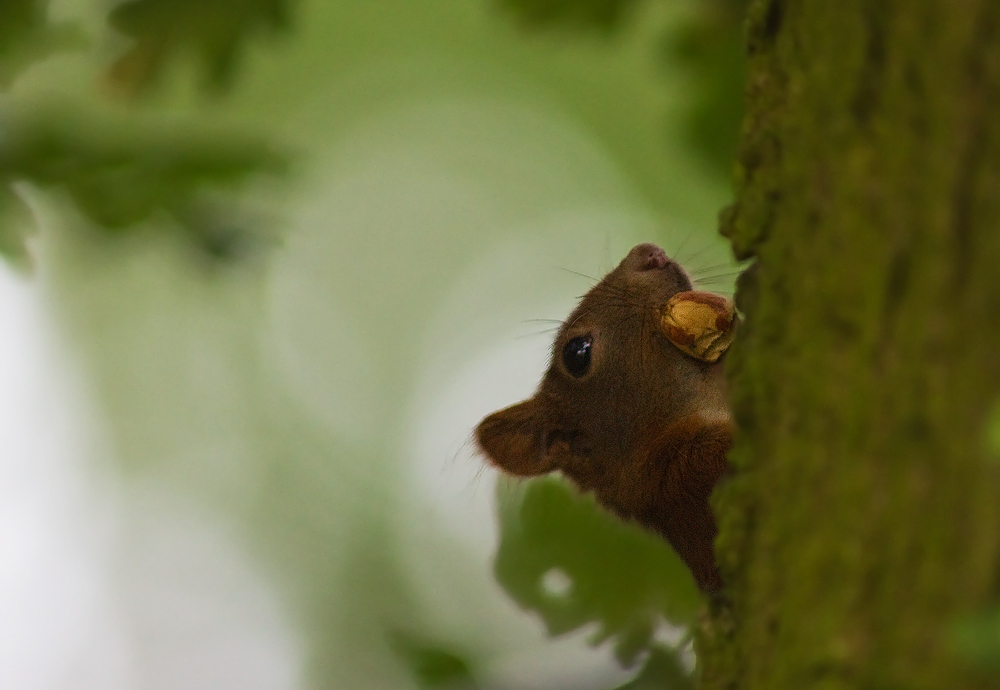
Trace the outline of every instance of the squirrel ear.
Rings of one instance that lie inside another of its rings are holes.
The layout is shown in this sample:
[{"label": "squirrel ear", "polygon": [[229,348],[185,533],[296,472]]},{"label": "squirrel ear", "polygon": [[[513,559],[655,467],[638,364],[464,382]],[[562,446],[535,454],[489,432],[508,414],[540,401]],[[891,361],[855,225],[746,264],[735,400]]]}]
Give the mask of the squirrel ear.
[{"label": "squirrel ear", "polygon": [[545,443],[546,429],[542,405],[534,397],[518,404],[505,408],[486,417],[477,427],[475,433],[478,445],[492,463],[505,472],[517,476],[532,476],[545,473],[555,469]]}]

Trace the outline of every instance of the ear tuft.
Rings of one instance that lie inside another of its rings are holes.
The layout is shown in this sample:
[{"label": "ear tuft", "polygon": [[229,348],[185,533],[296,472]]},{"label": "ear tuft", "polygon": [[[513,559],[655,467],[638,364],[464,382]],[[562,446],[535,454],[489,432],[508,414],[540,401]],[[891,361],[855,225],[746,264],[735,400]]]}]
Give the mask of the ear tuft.
[{"label": "ear tuft", "polygon": [[479,447],[494,465],[508,474],[525,477],[546,473],[553,469],[545,447],[542,406],[533,398],[488,415],[477,427],[475,433]]}]

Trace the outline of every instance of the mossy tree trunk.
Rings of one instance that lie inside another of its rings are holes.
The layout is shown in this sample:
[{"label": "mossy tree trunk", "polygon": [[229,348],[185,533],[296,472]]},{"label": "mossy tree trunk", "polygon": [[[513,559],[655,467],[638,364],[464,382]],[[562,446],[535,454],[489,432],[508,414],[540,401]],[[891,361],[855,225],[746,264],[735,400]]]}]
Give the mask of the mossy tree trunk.
[{"label": "mossy tree trunk", "polygon": [[842,688],[967,688],[1000,686],[962,663],[948,645],[951,623],[993,600],[1000,556],[1000,464],[991,461],[984,438],[1000,389],[1000,7],[996,0],[761,0],[752,4],[748,28],[748,101],[736,202],[723,217],[723,230],[741,257],[756,257],[756,266],[741,283],[738,299],[748,318],[730,357],[734,408],[740,432],[731,457],[736,476],[715,497],[721,527],[717,547],[727,586],[702,628],[703,688],[777,689]]}]

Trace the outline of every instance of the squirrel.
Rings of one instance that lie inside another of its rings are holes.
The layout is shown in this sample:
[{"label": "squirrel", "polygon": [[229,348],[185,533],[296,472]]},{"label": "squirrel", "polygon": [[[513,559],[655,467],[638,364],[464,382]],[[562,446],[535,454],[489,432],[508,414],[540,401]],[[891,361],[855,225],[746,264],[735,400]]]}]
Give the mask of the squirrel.
[{"label": "squirrel", "polygon": [[712,363],[683,352],[664,333],[659,318],[671,297],[692,289],[692,281],[678,263],[654,244],[639,244],[584,297],[562,325],[553,345],[550,365],[533,397],[485,417],[475,429],[478,446],[492,464],[507,474],[525,478],[558,470],[622,520],[632,520],[662,536],[685,562],[702,591],[717,592],[722,584],[714,558],[715,519],[708,500],[716,483],[728,470],[726,456],[734,433],[727,403],[722,357]]}]

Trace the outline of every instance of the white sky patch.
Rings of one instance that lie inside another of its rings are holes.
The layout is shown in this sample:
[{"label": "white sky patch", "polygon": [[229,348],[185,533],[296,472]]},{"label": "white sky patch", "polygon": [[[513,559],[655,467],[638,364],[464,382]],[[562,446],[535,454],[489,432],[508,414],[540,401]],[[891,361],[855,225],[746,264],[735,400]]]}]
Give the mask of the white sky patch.
[{"label": "white sky patch", "polygon": [[124,687],[127,674],[122,626],[110,603],[105,566],[111,533],[109,512],[88,504],[87,488],[78,460],[82,437],[74,398],[60,372],[36,286],[12,274],[6,266],[0,265],[0,688],[41,689]]},{"label": "white sky patch", "polygon": [[106,468],[94,468],[95,427],[74,371],[56,345],[36,279],[24,280],[0,263],[0,687],[21,690],[175,690],[287,690],[300,687],[300,648],[265,581],[253,569],[233,538],[194,508],[165,501],[163,492],[143,490],[112,480]]}]

